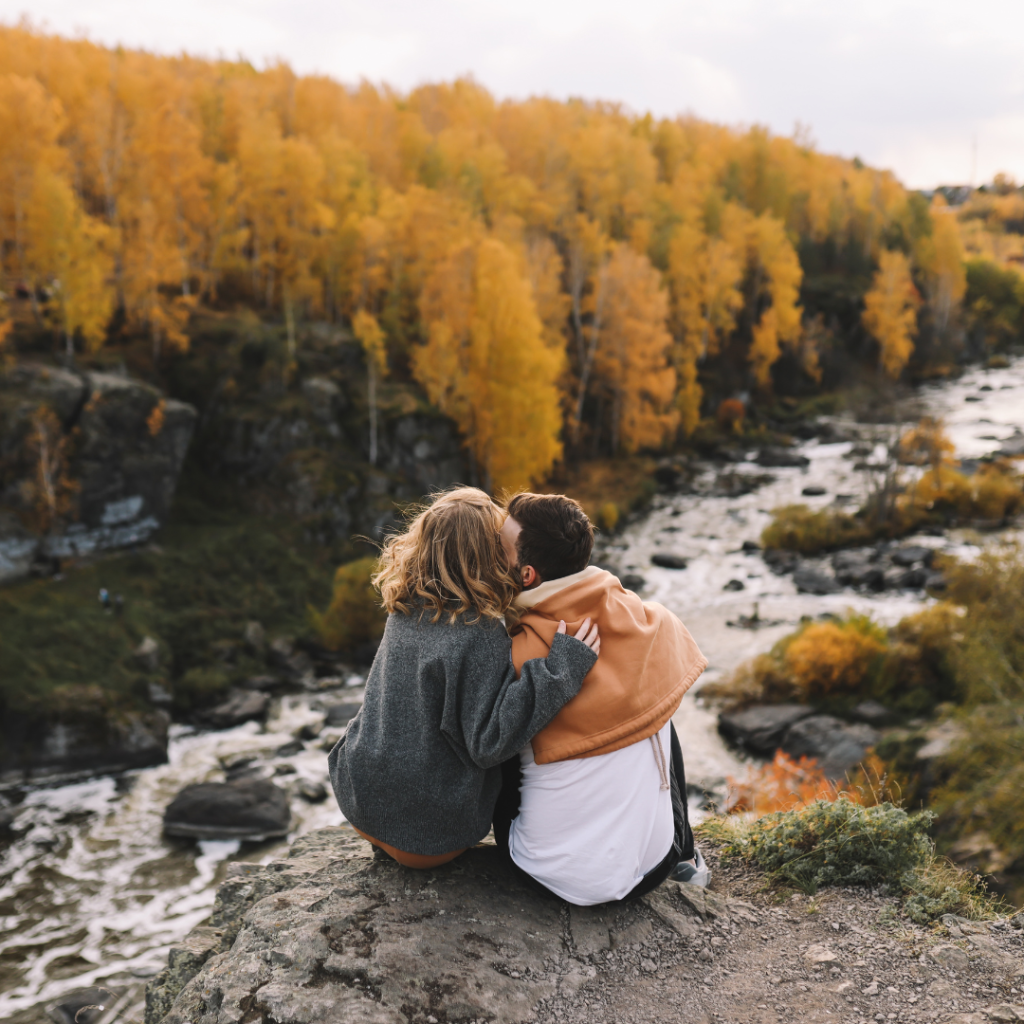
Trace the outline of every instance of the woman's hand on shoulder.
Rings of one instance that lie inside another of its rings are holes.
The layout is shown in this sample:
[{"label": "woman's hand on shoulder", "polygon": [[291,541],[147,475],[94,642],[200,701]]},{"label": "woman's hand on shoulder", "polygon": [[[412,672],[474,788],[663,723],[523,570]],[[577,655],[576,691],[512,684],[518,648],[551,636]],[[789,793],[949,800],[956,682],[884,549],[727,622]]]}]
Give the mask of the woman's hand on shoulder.
[{"label": "woman's hand on shoulder", "polygon": [[[594,652],[595,655],[599,655],[600,647],[600,637],[597,624],[588,617],[585,619],[580,628],[574,636]],[[567,630],[565,621],[561,620],[557,629],[557,633],[565,634]]]}]

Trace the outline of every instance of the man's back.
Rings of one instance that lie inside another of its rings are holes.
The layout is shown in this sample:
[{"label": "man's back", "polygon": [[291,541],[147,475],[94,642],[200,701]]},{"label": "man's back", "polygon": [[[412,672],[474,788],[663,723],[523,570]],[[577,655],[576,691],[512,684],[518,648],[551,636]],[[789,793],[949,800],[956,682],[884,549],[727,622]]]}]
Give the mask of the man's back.
[{"label": "man's back", "polygon": [[576,905],[592,905],[622,898],[669,853],[673,840],[673,811],[667,781],[670,724],[666,724],[658,733],[648,739],[606,754],[537,765],[530,746],[521,753],[522,776],[519,817],[512,822],[509,841],[510,854],[517,865],[553,892]]}]

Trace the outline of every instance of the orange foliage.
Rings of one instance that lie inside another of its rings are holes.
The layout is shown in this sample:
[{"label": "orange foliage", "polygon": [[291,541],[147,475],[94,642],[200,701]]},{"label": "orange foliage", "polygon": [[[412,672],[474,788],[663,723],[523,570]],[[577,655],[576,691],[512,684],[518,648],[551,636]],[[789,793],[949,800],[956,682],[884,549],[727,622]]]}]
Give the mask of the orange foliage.
[{"label": "orange foliage", "polygon": [[759,816],[775,812],[799,808],[819,800],[835,801],[841,794],[859,805],[870,806],[893,798],[893,785],[886,772],[884,764],[872,752],[856,771],[843,780],[831,780],[826,777],[813,758],[801,757],[797,761],[779,749],[771,763],[750,770],[743,780],[728,779],[728,796],[723,810],[727,813],[752,812]]},{"label": "orange foliage", "polygon": [[864,680],[875,661],[886,650],[884,641],[879,637],[852,627],[831,622],[809,624],[787,647],[784,657],[786,667],[794,683],[807,695],[816,695],[857,689]]},{"label": "orange foliage", "polygon": [[147,427],[149,432],[152,437],[156,437],[161,431],[164,425],[166,409],[166,399],[160,399],[154,406],[146,420]]},{"label": "orange foliage", "polygon": [[740,430],[745,416],[745,407],[742,401],[735,399],[726,399],[721,402],[716,413],[716,419],[720,428],[724,430]]},{"label": "orange foliage", "polygon": [[[259,73],[246,63],[170,57],[54,37],[21,26],[0,28],[0,246],[5,274],[54,296],[46,313],[62,331],[68,345],[102,346],[114,307],[151,343],[153,360],[187,348],[189,316],[196,302],[229,294],[284,320],[291,369],[304,317],[323,317],[353,328],[366,349],[375,392],[390,359],[453,408],[475,455],[487,443],[499,393],[520,447],[539,456],[488,455],[492,477],[524,482],[546,471],[567,444],[633,452],[691,434],[700,422],[702,360],[729,352],[757,388],[770,388],[773,366],[786,350],[817,376],[816,330],[801,323],[799,243],[855,247],[881,262],[864,321],[881,343],[885,370],[896,375],[912,353],[915,295],[907,257],[880,247],[911,220],[911,197],[891,174],[816,152],[805,140],[717,126],[688,117],[656,120],[610,104],[538,99],[499,102],[471,79],[420,87],[409,93],[295,74],[281,63]],[[934,234],[914,249],[915,266],[943,324],[963,293],[954,218],[936,206]],[[510,323],[500,322],[480,306],[484,294],[506,295]],[[522,360],[484,364],[511,337],[524,346]],[[539,372],[536,397],[508,374]],[[472,381],[445,380],[473,364]]]}]

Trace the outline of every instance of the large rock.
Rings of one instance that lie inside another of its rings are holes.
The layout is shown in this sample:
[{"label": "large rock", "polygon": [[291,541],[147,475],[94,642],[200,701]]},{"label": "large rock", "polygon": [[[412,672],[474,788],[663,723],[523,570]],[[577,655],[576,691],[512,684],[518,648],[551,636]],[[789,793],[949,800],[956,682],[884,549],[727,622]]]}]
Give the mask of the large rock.
[{"label": "large rock", "polygon": [[810,463],[810,459],[796,451],[779,447],[765,447],[759,453],[757,459],[758,464],[765,467],[778,468],[790,467],[795,468],[806,468]]},{"label": "large rock", "polygon": [[72,781],[98,774],[107,774],[166,763],[169,716],[164,710],[139,710],[123,703],[115,696],[96,687],[78,687],[61,694],[44,709],[35,709],[30,713],[8,712],[3,721],[0,748],[0,783]]},{"label": "large rock", "polygon": [[196,839],[236,839],[248,841],[259,841],[286,835],[290,825],[291,814],[286,792],[267,780],[259,779],[242,779],[223,783],[201,783],[185,786],[164,811],[163,828],[166,835]]},{"label": "large rock", "polygon": [[252,689],[231,691],[227,699],[221,703],[200,713],[198,717],[202,724],[214,729],[222,729],[231,728],[249,721],[262,719],[266,714],[270,699],[267,693]]},{"label": "large rock", "polygon": [[[471,850],[452,864],[426,873],[404,869],[391,860],[369,857],[369,846],[344,827],[316,831],[293,844],[287,861],[266,866],[238,863],[218,894],[210,927],[221,932],[221,953],[209,954],[208,936],[199,936],[193,953],[181,954],[150,986],[145,1024],[157,1024],[169,1000],[173,1001],[165,1024],[235,1024],[239,1021],[286,1021],[292,1024],[394,1024],[484,1021],[507,1024],[535,1019],[542,1001],[570,999],[602,970],[606,981],[614,969],[621,985],[635,984],[634,975],[655,970],[654,963],[688,966],[704,948],[706,932],[714,928],[736,935],[756,918],[750,907],[736,900],[669,881],[637,903],[580,908],[537,894],[509,871],[493,846]],[[175,994],[184,968],[206,958],[197,974]]]},{"label": "large rock", "polygon": [[101,373],[80,373],[24,363],[0,375],[0,504],[24,522],[31,522],[36,504],[35,487],[38,457],[32,440],[41,410],[51,409],[68,444],[65,475],[75,486],[75,514],[36,541],[36,549],[28,552],[28,539],[5,520],[0,521],[0,580],[26,574],[34,556],[58,559],[92,554],[144,542],[165,522],[196,419],[196,409],[185,403],[165,398],[155,387],[126,377]]},{"label": "large rock", "polygon": [[738,712],[723,713],[719,716],[718,728],[724,738],[754,754],[761,756],[771,756],[779,747],[786,730],[795,723],[814,714],[813,709],[802,705],[757,705]]},{"label": "large rock", "polygon": [[880,739],[880,734],[868,724],[847,724],[830,715],[813,715],[795,722],[787,729],[780,745],[785,752],[794,758],[805,757],[814,758],[826,776],[832,779],[839,779],[863,760],[867,753]]},{"label": "large rock", "polygon": [[816,595],[826,595],[839,592],[841,588],[834,578],[830,577],[819,571],[806,567],[800,567],[793,572],[793,581],[799,591]]}]

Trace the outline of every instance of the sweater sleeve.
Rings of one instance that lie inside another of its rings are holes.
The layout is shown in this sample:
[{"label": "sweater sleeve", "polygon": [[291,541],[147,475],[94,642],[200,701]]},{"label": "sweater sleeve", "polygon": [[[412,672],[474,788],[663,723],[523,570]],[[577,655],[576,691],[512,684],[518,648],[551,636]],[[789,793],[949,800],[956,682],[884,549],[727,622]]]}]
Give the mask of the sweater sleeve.
[{"label": "sweater sleeve", "polygon": [[[547,658],[526,661],[518,678],[510,657],[507,639],[498,644],[489,643],[487,653],[472,664],[462,666],[462,672],[472,672],[472,678],[460,680],[461,685],[449,686],[442,722],[442,732],[463,759],[485,770],[499,764],[521,750],[576,694],[598,657],[584,643],[564,634],[556,634]],[[495,661],[496,652],[504,664]]]}]

